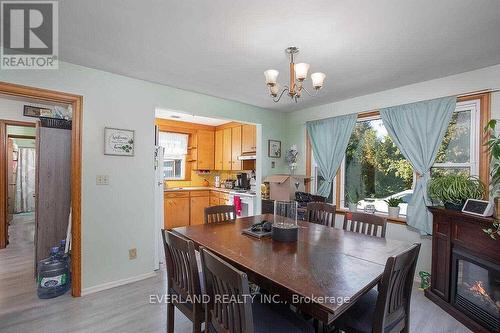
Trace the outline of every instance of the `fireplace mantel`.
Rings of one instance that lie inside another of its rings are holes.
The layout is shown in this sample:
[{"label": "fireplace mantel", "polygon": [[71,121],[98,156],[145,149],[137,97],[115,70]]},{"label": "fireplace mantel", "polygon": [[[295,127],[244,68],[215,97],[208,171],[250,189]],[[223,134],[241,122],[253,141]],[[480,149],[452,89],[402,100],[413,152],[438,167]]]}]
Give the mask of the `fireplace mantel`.
[{"label": "fireplace mantel", "polygon": [[490,332],[472,318],[459,310],[452,303],[452,273],[453,267],[452,256],[454,248],[464,250],[470,253],[474,256],[498,265],[500,264],[500,239],[496,240],[491,239],[482,229],[489,227],[494,220],[488,217],[481,217],[456,211],[435,207],[428,207],[433,215],[432,265],[431,270],[431,287],[425,291],[427,297],[433,301],[458,320],[475,332]]}]

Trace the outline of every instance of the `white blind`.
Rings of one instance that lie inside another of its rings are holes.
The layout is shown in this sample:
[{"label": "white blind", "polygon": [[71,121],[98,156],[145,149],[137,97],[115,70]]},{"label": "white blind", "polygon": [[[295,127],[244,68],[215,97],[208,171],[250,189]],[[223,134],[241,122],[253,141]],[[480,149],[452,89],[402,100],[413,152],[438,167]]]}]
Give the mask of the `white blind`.
[{"label": "white blind", "polygon": [[165,156],[177,157],[187,154],[188,141],[188,134],[183,134],[167,132],[159,132],[159,145],[165,148]]}]

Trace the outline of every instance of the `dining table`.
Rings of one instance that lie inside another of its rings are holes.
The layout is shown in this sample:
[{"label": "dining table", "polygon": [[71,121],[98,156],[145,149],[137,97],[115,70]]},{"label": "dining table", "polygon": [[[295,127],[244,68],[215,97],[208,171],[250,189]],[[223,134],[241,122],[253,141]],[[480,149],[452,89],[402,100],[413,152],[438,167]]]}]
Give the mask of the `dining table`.
[{"label": "dining table", "polygon": [[371,236],[304,221],[298,221],[298,241],[291,243],[273,241],[271,237],[258,238],[242,234],[242,230],[264,221],[273,221],[273,214],[266,214],[240,218],[228,222],[192,225],[172,229],[172,231],[192,241],[196,248],[203,247],[212,252],[247,274],[249,280],[270,293],[279,295],[280,299],[294,305],[303,312],[315,318],[323,325],[329,325],[368,291],[377,285],[384,271],[386,260],[390,257],[407,250],[412,244],[406,242]]}]

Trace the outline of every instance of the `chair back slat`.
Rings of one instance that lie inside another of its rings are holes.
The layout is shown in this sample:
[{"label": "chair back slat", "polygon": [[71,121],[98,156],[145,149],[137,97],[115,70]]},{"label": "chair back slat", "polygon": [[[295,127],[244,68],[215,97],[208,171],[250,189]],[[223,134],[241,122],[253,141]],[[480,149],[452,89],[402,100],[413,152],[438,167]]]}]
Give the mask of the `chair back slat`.
[{"label": "chair back slat", "polygon": [[334,227],[335,225],[335,219],[336,207],[337,206],[321,202],[311,202],[307,204],[307,210],[306,217],[309,222],[315,223],[327,226]]},{"label": "chair back slat", "polygon": [[226,333],[249,333],[253,332],[253,321],[251,305],[249,297],[250,294],[247,275],[227,263],[212,253],[203,248],[200,248],[201,259],[206,288],[207,293],[209,297],[207,307],[207,323],[209,332]]},{"label": "chair back slat", "polygon": [[236,210],[234,205],[220,205],[216,206],[208,207],[204,209],[204,220],[205,224],[212,223],[224,222],[229,221],[236,219],[237,215],[236,214]]},{"label": "chair back slat", "polygon": [[192,241],[184,239],[167,230],[162,230],[163,241],[166,261],[168,288],[172,290],[183,298],[190,297],[197,295],[201,295],[201,291],[197,263],[195,253],[194,245]]},{"label": "chair back slat", "polygon": [[381,282],[379,286],[379,293],[374,314],[373,332],[394,332],[409,331],[410,302],[413,283],[417,260],[421,244],[414,244],[410,249],[398,255],[388,258]]},{"label": "chair back slat", "polygon": [[346,230],[364,234],[371,236],[376,236],[380,237],[385,238],[386,232],[386,226],[387,222],[386,218],[372,214],[353,212],[347,212],[344,217],[343,229]]}]

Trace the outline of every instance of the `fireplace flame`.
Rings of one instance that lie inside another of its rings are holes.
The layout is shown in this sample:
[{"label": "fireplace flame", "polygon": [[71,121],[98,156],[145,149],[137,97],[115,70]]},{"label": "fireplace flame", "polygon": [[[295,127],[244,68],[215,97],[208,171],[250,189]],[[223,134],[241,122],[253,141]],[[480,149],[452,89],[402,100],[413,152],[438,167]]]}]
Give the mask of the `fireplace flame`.
[{"label": "fireplace flame", "polygon": [[494,304],[496,304],[495,303],[487,292],[485,288],[484,287],[484,282],[482,281],[475,281],[473,285],[470,288],[471,291],[481,296],[489,301]]}]

